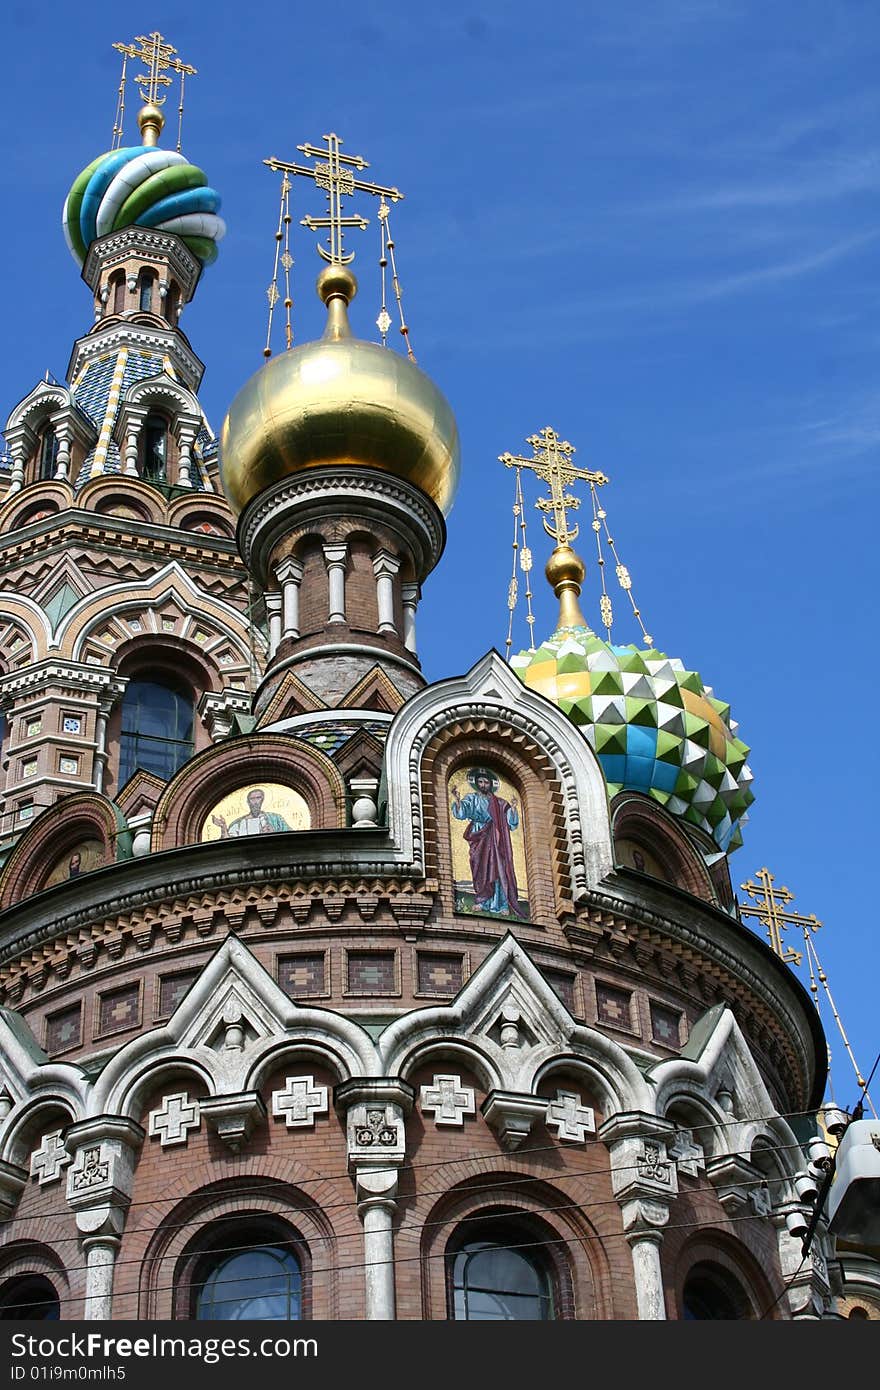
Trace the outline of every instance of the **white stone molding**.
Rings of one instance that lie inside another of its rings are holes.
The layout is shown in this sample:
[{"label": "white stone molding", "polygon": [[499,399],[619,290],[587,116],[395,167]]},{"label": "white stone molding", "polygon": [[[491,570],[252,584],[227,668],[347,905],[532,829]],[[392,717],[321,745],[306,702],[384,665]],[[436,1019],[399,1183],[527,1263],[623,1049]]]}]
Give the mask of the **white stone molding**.
[{"label": "white stone molding", "polygon": [[173,368],[187,389],[197,390],[204,373],[204,366],[181,334],[171,328],[129,320],[122,322],[116,321],[97,332],[79,338],[74,344],[66,373],[68,381],[79,380],[88,365],[95,360],[116,353],[124,347],[133,352],[143,352],[162,358],[169,358]]},{"label": "white stone molding", "polygon": [[61,1179],[64,1168],[70,1164],[71,1158],[62,1139],[62,1129],[45,1134],[39,1147],[32,1152],[30,1162],[30,1176],[36,1178],[39,1185],[43,1186]]},{"label": "white stone molding", "polygon": [[360,466],[352,467],[320,466],[283,478],[262,492],[244,509],[239,527],[239,544],[243,559],[262,587],[266,587],[269,562],[274,547],[296,526],[306,525],[328,515],[339,516],[340,498],[345,498],[346,515],[380,525],[386,533],[390,531],[400,553],[410,555],[418,578],[422,581],[437,563],[445,543],[445,523],[437,506],[416,486],[382,471]]},{"label": "white stone molding", "polygon": [[232,733],[235,714],[250,714],[251,698],[247,692],[228,688],[218,693],[207,691],[200,697],[197,707],[198,714],[208,731],[213,742],[217,743]]},{"label": "white stone molding", "polygon": [[22,1192],[27,1184],[28,1176],[28,1169],[0,1160],[0,1222],[5,1221],[13,1217]]},{"label": "white stone molding", "polygon": [[533,1095],[493,1090],[487,1096],[481,1107],[481,1111],[488,1125],[495,1131],[503,1148],[510,1151],[520,1148],[538,1119],[546,1116],[547,1100]]},{"label": "white stone molding", "polygon": [[235,1153],[239,1152],[249,1139],[254,1129],[266,1120],[266,1107],[258,1091],[248,1091],[236,1095],[216,1096],[200,1102],[201,1114],[223,1142]]},{"label": "white stone molding", "polygon": [[420,1091],[420,1105],[423,1112],[432,1113],[436,1125],[463,1127],[465,1115],[476,1115],[476,1105],[474,1088],[462,1085],[459,1074],[436,1074],[431,1085],[422,1085]]},{"label": "white stone molding", "polygon": [[592,1108],[584,1106],[580,1095],[575,1092],[557,1090],[556,1099],[548,1103],[545,1122],[548,1128],[556,1128],[558,1140],[581,1144],[586,1142],[586,1135],[595,1133],[595,1116]]},{"label": "white stone molding", "polygon": [[314,1128],[317,1115],[329,1113],[328,1088],[322,1085],[316,1085],[312,1076],[287,1076],[284,1089],[272,1092],[272,1112],[275,1117],[284,1118],[287,1128]]},{"label": "white stone molding", "polygon": [[491,719],[529,736],[550,759],[562,788],[567,842],[574,898],[578,901],[613,868],[606,782],[599,763],[583,736],[558,707],[524,685],[496,651],[489,652],[463,677],[439,682],[417,693],[398,711],[388,735],[385,754],[389,823],[397,853],[405,860],[424,866],[424,835],[421,778],[421,758],[433,738],[451,723]]},{"label": "white stone molding", "polygon": [[158,1138],[163,1149],[169,1147],[187,1144],[190,1131],[197,1131],[201,1125],[200,1107],[198,1100],[190,1100],[187,1091],[167,1095],[159,1108],[151,1111],[149,1116],[148,1131],[151,1138]]}]

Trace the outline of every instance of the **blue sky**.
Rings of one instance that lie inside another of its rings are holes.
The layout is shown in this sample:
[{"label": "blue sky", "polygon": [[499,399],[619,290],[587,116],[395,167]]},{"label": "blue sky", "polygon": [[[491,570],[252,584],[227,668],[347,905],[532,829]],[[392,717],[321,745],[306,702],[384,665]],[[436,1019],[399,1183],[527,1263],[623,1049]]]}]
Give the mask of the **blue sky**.
[{"label": "blue sky", "polygon": [[[816,941],[860,1063],[868,1070],[880,1044],[874,1020],[877,956],[871,864],[875,850],[876,524],[880,391],[877,387],[880,19],[875,5],[859,0],[665,0],[450,4],[436,7],[338,3],[328,19],[316,6],[214,3],[203,20],[197,6],[95,2],[88,7],[6,5],[1,22],[6,64],[6,194],[0,236],[7,272],[2,393],[9,409],[47,368],[63,377],[72,340],[89,326],[90,301],[60,235],[60,206],[76,172],[109,145],[119,68],[110,44],[158,27],[200,71],[188,89],[183,149],[222,193],[229,233],[182,324],[208,367],[201,397],[216,430],[235,391],[261,363],[278,182],[260,161],[333,130],[371,162],[371,175],[406,192],[393,218],[414,351],[456,409],[463,444],[463,478],[444,560],[425,588],[419,644],[430,679],[461,671],[505,637],[512,477],[495,460],[547,423],[578,446],[577,461],[612,477],[605,496],[615,536],[656,644],[698,670],[730,704],[752,753],[756,801],[732,870],[738,883],[766,863],[797,895],[797,907],[827,922]],[[378,301],[376,222],[351,238],[362,289],[352,314],[356,333],[371,337]],[[294,272],[298,340],[320,332],[320,309],[310,289],[319,261],[302,232]],[[854,1081],[838,1038],[831,1036],[838,1100],[853,1103]],[[553,628],[554,600],[539,579],[537,632]],[[299,180],[294,215],[323,211],[314,191]],[[622,620],[614,637],[634,641],[638,633]],[[586,613],[599,621],[591,576]]]}]

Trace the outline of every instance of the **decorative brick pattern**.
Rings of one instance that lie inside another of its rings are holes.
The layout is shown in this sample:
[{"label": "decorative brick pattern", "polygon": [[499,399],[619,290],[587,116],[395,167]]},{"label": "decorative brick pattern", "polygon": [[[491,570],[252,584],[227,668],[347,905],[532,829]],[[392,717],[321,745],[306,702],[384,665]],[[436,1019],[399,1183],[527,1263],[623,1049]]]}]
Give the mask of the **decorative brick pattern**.
[{"label": "decorative brick pattern", "polygon": [[673,1048],[679,1048],[681,1041],[681,1012],[654,1001],[650,1001],[651,1030],[653,1040],[663,1045]]},{"label": "decorative brick pattern", "polygon": [[379,951],[375,952],[349,952],[347,962],[347,993],[368,995],[383,994],[393,994],[397,992],[396,969],[396,953],[392,951]]},{"label": "decorative brick pattern", "polygon": [[552,970],[542,970],[544,978],[572,1014],[578,1013],[576,998],[576,976],[563,972]]},{"label": "decorative brick pattern", "polygon": [[597,1018],[600,1022],[610,1026],[633,1031],[632,1009],[631,1005],[632,993],[598,981],[596,985]]},{"label": "decorative brick pattern", "polygon": [[417,987],[419,993],[454,997],[463,986],[463,957],[450,955],[419,952],[417,956]]},{"label": "decorative brick pattern", "polygon": [[159,981],[158,1016],[164,1018],[173,1014],[197,978],[199,972],[193,971],[187,971],[161,977]]},{"label": "decorative brick pattern", "polygon": [[278,982],[282,990],[291,998],[322,996],[327,993],[326,966],[325,953],[317,953],[283,957],[278,960]]},{"label": "decorative brick pattern", "polygon": [[45,1028],[45,1051],[51,1055],[81,1045],[81,1003],[77,1003],[47,1016]]},{"label": "decorative brick pattern", "polygon": [[133,983],[100,995],[98,1001],[98,1013],[97,1034],[102,1035],[124,1030],[138,1025],[140,1021],[140,985]]}]

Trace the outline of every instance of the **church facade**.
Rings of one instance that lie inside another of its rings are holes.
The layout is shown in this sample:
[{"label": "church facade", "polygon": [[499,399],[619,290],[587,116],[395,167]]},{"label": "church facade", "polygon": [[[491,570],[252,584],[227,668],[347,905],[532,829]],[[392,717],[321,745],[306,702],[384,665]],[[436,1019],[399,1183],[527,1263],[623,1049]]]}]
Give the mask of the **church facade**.
[{"label": "church facade", "polygon": [[460,464],[453,411],[427,376],[399,354],[352,337],[347,311],[357,283],[340,256],[320,272],[326,335],[269,361],[233,401],[218,441],[198,402],[202,365],[179,322],[222,233],[215,194],[160,148],[161,112],[141,112],[142,145],[101,156],[72,186],[64,226],[93,301],[94,320],[74,345],[66,383],[42,382],[8,414],[0,489],[0,704],[4,715],[0,893],[0,1316],[75,1319],[532,1319],[819,1318],[877,1305],[870,1260],[856,1302],[842,1290],[822,1221],[805,1261],[800,1246],[831,1149],[820,1121],[826,1046],[811,999],[779,958],[738,919],[728,863],[751,795],[745,749],[723,703],[677,660],[596,638],[576,606],[584,567],[562,542],[547,567],[561,606],[558,631],[510,665],[492,650],[461,674],[427,685],[418,658],[417,615],[422,586],[441,557]]}]

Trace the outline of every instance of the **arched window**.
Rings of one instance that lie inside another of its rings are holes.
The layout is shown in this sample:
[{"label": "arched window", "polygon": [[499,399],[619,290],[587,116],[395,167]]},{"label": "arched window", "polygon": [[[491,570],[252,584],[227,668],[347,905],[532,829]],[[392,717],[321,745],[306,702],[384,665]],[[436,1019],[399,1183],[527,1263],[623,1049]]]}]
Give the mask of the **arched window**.
[{"label": "arched window", "polygon": [[60,1304],[57,1292],[48,1279],[40,1275],[27,1275],[8,1281],[0,1290],[0,1320],[58,1320],[60,1316]]},{"label": "arched window", "polygon": [[142,476],[148,481],[165,481],[167,474],[168,436],[168,423],[162,415],[150,414],[145,421],[142,432]]},{"label": "arched window", "polygon": [[142,270],[139,277],[139,309],[143,312],[151,312],[153,307],[153,289],[156,278],[155,274],[148,270]]},{"label": "arched window", "polygon": [[682,1310],[681,1315],[684,1320],[747,1320],[754,1316],[747,1294],[730,1272],[708,1261],[695,1264],[687,1275],[682,1296]]},{"label": "arched window", "polygon": [[131,679],[122,700],[119,776],[118,784],[121,789],[139,768],[152,773],[168,781],[193,754],[193,701],[191,692],[182,687],[158,680]]},{"label": "arched window", "polygon": [[39,457],[38,476],[39,480],[51,480],[55,476],[59,446],[59,442],[55,429],[51,424],[47,424],[41,436]]},{"label": "arched window", "polygon": [[194,1317],[198,1320],[299,1320],[302,1316],[302,1273],[299,1260],[291,1248],[275,1245],[260,1245],[250,1248],[209,1256],[194,1281]]},{"label": "arched window", "polygon": [[546,1260],[537,1248],[534,1235],[519,1226],[496,1222],[482,1230],[475,1239],[471,1229],[465,1240],[453,1246],[447,1254],[448,1267],[450,1317],[456,1320],[553,1320],[555,1316],[552,1284]]},{"label": "arched window", "polygon": [[172,281],[167,292],[165,307],[165,316],[168,322],[171,326],[175,326],[179,318],[180,296],[180,291],[176,282]]},{"label": "arched window", "polygon": [[125,305],[126,283],[124,273],[121,272],[114,276],[111,282],[113,293],[113,304],[112,313],[122,315],[125,311]]}]

